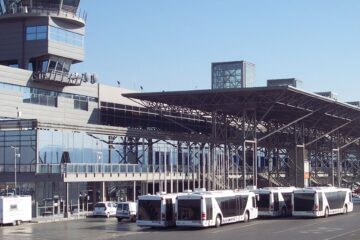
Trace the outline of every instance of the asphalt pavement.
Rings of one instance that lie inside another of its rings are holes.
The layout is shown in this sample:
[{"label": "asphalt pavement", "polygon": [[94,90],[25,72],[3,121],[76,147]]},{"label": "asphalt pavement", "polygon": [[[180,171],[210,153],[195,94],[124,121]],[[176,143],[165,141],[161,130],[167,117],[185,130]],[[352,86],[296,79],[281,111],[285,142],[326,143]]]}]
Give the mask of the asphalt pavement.
[{"label": "asphalt pavement", "polygon": [[265,219],[254,220],[247,223],[238,223],[221,226],[220,228],[193,229],[191,228],[176,228],[162,229],[142,228],[138,227],[135,223],[125,222],[118,223],[116,218],[90,218],[77,220],[52,223],[24,224],[20,226],[0,227],[0,240],[12,240],[16,239],[27,240],[41,239],[52,240],[82,239],[101,240],[115,239],[138,240],[147,240],[152,239],[161,240],[180,239],[178,240],[191,239],[195,239],[199,240],[206,239],[219,239],[223,240],[232,239],[267,240],[308,240],[312,239],[321,240],[360,240],[360,204],[355,206],[354,212],[344,215],[338,215],[327,218],[308,219],[296,218],[287,218]]}]

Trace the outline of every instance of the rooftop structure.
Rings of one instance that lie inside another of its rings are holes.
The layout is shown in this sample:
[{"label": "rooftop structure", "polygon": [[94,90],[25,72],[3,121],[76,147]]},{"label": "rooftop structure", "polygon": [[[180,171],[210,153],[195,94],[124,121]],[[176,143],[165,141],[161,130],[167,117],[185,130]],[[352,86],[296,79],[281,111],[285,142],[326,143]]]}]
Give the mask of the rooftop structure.
[{"label": "rooftop structure", "polygon": [[212,63],[212,89],[236,88],[246,88],[253,87],[255,83],[255,64],[249,62],[243,61],[233,61],[231,62],[220,62]]},{"label": "rooftop structure", "polygon": [[330,91],[325,91],[327,92],[315,92],[315,94],[325,97],[337,100],[338,98],[338,94]]},{"label": "rooftop structure", "polygon": [[267,80],[267,87],[272,87],[287,86],[291,86],[296,88],[300,88],[302,84],[302,81],[298,79],[294,78],[287,78],[285,79],[271,79]]}]

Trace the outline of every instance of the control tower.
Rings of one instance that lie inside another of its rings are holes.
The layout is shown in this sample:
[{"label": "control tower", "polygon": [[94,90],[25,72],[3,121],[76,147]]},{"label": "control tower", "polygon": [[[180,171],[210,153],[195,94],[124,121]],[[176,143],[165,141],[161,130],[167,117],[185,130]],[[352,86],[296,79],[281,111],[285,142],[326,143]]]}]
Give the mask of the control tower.
[{"label": "control tower", "polygon": [[63,86],[75,85],[79,85],[84,77],[77,74],[70,74],[71,65],[77,63],[82,62],[84,58],[84,41],[86,14],[82,13],[78,10],[80,0],[0,0],[0,30],[1,34],[0,43],[0,65],[4,65],[33,71],[32,80],[38,82],[49,84],[55,84]]}]

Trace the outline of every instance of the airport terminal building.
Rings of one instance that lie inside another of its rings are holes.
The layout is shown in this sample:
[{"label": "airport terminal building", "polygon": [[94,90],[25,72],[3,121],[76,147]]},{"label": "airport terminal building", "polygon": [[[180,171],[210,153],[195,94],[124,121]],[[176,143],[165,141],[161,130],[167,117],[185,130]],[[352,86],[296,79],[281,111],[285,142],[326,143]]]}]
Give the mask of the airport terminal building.
[{"label": "airport terminal building", "polygon": [[[86,198],[87,204],[103,200],[135,200],[138,195],[162,191],[175,192],[201,187],[212,189],[238,188],[250,185],[305,186],[329,183],[335,185],[352,184],[359,181],[360,171],[360,107],[338,102],[333,99],[300,90],[290,85],[255,88],[224,88],[234,85],[229,82],[233,76],[237,86],[241,86],[242,76],[250,76],[253,84],[253,64],[241,62],[231,62],[231,67],[225,63],[212,64],[217,73],[212,75],[217,82],[212,84],[214,89],[191,91],[146,93],[139,93],[98,83],[97,76],[85,73],[71,73],[71,65],[84,61],[84,42],[86,14],[78,12],[80,0],[24,0],[20,1],[0,0],[0,96],[0,193],[5,194],[16,190],[16,194],[31,194],[34,201],[34,216],[44,214],[43,204],[49,199],[62,202],[66,206],[82,208]],[[69,211],[69,208],[56,209],[57,213]],[[245,74],[240,71],[247,66],[249,70]],[[240,70],[233,71],[234,66],[241,66]]]}]

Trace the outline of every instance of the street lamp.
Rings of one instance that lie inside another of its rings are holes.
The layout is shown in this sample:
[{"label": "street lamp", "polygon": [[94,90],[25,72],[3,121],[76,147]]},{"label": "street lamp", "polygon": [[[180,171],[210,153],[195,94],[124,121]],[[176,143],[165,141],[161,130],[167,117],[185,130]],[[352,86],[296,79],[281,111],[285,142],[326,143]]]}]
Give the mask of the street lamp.
[{"label": "street lamp", "polygon": [[20,153],[18,153],[19,148],[17,147],[11,146],[12,149],[14,149],[14,165],[15,171],[14,169],[15,185],[15,197],[17,194],[17,167],[16,160],[17,162],[17,157],[20,157]]}]

